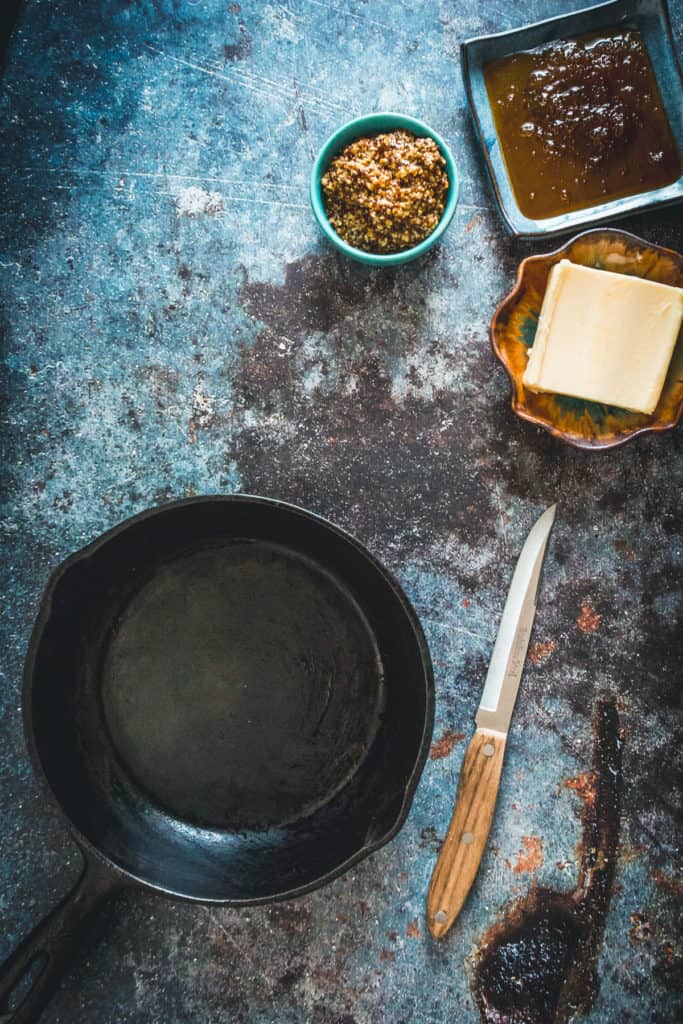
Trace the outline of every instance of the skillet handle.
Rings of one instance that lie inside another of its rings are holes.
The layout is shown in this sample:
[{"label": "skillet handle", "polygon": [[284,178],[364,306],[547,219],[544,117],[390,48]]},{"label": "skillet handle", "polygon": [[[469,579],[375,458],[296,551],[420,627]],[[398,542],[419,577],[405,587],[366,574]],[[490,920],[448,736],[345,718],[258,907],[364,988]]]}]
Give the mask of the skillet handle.
[{"label": "skillet handle", "polygon": [[[120,881],[112,870],[84,854],[85,866],[78,882],[53,911],[44,918],[0,967],[0,1024],[34,1024],[59,983],[76,949],[84,937],[97,909],[120,886]],[[33,971],[37,972],[29,989],[17,1006],[12,996],[24,977]]]}]

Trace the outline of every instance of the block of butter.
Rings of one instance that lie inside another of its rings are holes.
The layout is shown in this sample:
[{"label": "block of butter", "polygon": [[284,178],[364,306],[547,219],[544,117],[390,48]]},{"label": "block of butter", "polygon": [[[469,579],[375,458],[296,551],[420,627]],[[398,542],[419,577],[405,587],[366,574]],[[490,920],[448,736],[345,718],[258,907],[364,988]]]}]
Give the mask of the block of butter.
[{"label": "block of butter", "polygon": [[563,259],[552,268],[543,302],[536,334],[523,378],[524,385],[531,390],[551,392],[611,405],[638,412],[651,413],[657,406],[683,318],[683,289],[630,276],[577,265]]}]

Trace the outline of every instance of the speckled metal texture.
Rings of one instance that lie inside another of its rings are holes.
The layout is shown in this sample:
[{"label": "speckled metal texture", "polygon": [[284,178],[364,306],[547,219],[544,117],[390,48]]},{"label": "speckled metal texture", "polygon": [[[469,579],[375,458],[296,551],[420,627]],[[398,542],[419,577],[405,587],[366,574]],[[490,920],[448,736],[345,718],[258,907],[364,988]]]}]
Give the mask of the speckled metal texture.
[{"label": "speckled metal texture", "polygon": [[[196,907],[133,892],[116,898],[102,914],[97,933],[45,1013],[44,1024],[384,1024],[476,1024],[486,1005],[474,995],[478,946],[530,890],[574,891],[587,862],[581,839],[594,790],[592,726],[600,700],[618,712],[623,779],[618,855],[602,920],[593,927],[599,988],[579,1018],[597,1024],[668,1022],[680,1017],[681,950],[677,922],[680,711],[681,430],[640,438],[607,454],[574,451],[510,413],[507,376],[491,354],[487,333],[494,307],[512,286],[518,261],[543,246],[510,242],[497,216],[468,118],[458,64],[460,41],[581,6],[582,0],[516,6],[494,0],[411,3],[351,0],[155,0],[84,2],[26,0],[7,57],[0,92],[2,369],[0,420],[2,503],[0,738],[0,959],[64,892],[79,873],[79,855],[32,777],[22,733],[19,681],[30,630],[48,574],[65,556],[126,516],[172,497],[238,490],[283,498],[325,515],[355,534],[399,576],[425,627],[435,665],[438,704],[434,746],[407,823],[395,841],[325,889],[290,903],[245,911]],[[380,272],[350,263],[322,240],[307,204],[307,184],[314,153],[349,116],[394,108],[423,119],[448,140],[462,175],[461,201],[444,242],[415,264]],[[436,853],[450,817],[458,774],[515,560],[534,518],[555,500],[559,508],[544,570],[530,655],[513,721],[490,846],[468,902],[451,934],[438,946],[426,934],[423,904]],[[683,215],[674,209],[624,220],[623,226],[654,243],[681,248]],[[683,2],[670,0],[680,49]]]}]

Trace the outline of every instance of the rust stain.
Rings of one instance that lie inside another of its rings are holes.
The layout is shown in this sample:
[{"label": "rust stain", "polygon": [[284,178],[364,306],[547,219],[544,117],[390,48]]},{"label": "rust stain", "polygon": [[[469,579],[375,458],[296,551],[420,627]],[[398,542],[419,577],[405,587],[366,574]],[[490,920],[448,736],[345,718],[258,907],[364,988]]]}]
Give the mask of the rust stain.
[{"label": "rust stain", "polygon": [[659,869],[652,870],[652,876],[656,884],[660,887],[680,897],[683,897],[683,879],[678,878],[667,875]]},{"label": "rust stain", "polygon": [[410,938],[421,938],[422,934],[420,926],[417,917],[409,921],[406,927],[406,936]]},{"label": "rust stain", "polygon": [[621,843],[619,851],[619,857],[622,864],[629,864],[637,860],[642,857],[645,851],[645,845],[642,843]]},{"label": "rust stain", "polygon": [[514,874],[534,873],[544,864],[543,843],[542,838],[531,836],[522,836],[522,843],[523,849],[518,853],[516,862],[512,870]]},{"label": "rust stain", "polygon": [[445,730],[441,737],[432,744],[430,748],[429,757],[433,760],[441,759],[447,757],[452,751],[456,743],[464,739],[466,734],[462,733],[457,733],[450,730]]},{"label": "rust stain", "polygon": [[527,895],[507,908],[503,918],[484,935],[472,959],[473,989],[482,1024],[563,1024],[592,1009],[598,990],[597,963],[603,942],[605,922],[612,893],[619,833],[621,786],[621,748],[618,713],[613,701],[600,701],[593,718],[594,748],[591,769],[595,776],[595,800],[583,803],[581,855],[576,889],[562,893],[534,885]]},{"label": "rust stain", "polygon": [[380,961],[395,961],[395,952],[384,948],[380,952]]},{"label": "rust stain", "polygon": [[469,233],[476,227],[481,223],[481,218],[479,215],[475,215],[465,226],[465,232]]},{"label": "rust stain", "polygon": [[672,966],[676,960],[676,952],[672,943],[668,942],[662,945],[662,955],[665,965],[668,967]]},{"label": "rust stain", "polygon": [[545,641],[537,641],[529,648],[529,657],[533,665],[538,666],[547,660],[551,656],[555,649],[555,643],[550,639]]},{"label": "rust stain", "polygon": [[562,784],[567,788],[575,791],[582,801],[591,806],[594,804],[596,797],[596,789],[598,780],[594,771],[587,770],[574,777],[569,778],[564,780]]},{"label": "rust stain", "polygon": [[627,546],[627,541],[618,538],[614,543],[615,550],[628,561],[633,562],[635,559],[635,552]]},{"label": "rust stain", "polygon": [[633,912],[630,917],[632,925],[629,934],[632,943],[635,944],[642,942],[648,942],[652,939],[655,930],[654,927],[643,913],[639,912]]},{"label": "rust stain", "polygon": [[578,628],[585,634],[595,633],[599,629],[602,617],[596,612],[588,598],[582,602],[580,615],[577,619]]}]

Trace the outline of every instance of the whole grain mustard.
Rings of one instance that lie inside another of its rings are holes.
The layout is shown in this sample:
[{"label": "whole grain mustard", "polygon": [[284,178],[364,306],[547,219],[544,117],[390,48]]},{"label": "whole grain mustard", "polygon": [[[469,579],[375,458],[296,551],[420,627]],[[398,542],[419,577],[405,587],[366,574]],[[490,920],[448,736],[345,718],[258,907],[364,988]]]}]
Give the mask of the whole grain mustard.
[{"label": "whole grain mustard", "polygon": [[330,223],[339,236],[351,246],[370,253],[385,254],[400,252],[413,247],[428,237],[437,226],[445,208],[449,182],[445,168],[446,162],[435,142],[430,138],[421,138],[403,129],[359,139],[345,147],[331,162],[321,181],[325,210]]}]

